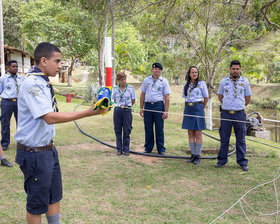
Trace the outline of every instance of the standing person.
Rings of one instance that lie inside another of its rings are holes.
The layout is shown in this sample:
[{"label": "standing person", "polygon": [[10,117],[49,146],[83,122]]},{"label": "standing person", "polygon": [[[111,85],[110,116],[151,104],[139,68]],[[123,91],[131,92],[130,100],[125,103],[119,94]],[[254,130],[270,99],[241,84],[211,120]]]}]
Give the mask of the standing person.
[{"label": "standing person", "polygon": [[12,165],[6,158],[3,151],[2,147],[0,145],[0,155],[1,165],[3,166],[12,167]]},{"label": "standing person", "polygon": [[[169,100],[169,95],[171,92],[167,79],[162,77],[161,73],[163,69],[162,65],[159,63],[153,63],[152,68],[152,75],[148,76],[144,80],[141,87],[140,104],[140,115],[144,117],[145,135],[145,153],[151,153],[153,149],[154,145],[154,134],[153,127],[155,123],[156,144],[158,153],[164,156],[166,150],[164,146],[164,120],[168,118]],[[158,112],[152,112],[147,110],[160,111]],[[143,107],[145,110],[144,112]]]},{"label": "standing person", "polygon": [[[134,87],[127,84],[126,79],[127,75],[123,72],[119,72],[116,78],[119,85],[114,87],[112,93],[112,100],[117,103],[117,105],[114,110],[114,128],[116,137],[117,153],[119,157],[122,153],[126,156],[129,156],[130,134],[132,129],[132,114],[131,107],[135,102],[136,97]],[[123,131],[123,136],[121,135]]]},{"label": "standing person", "polygon": [[36,65],[29,73],[27,78],[23,82],[19,92],[18,103],[19,116],[17,132],[15,136],[17,143],[17,148],[16,161],[19,165],[24,175],[24,188],[27,195],[26,216],[28,224],[41,224],[41,214],[46,214],[48,223],[59,224],[59,202],[62,198],[62,184],[60,167],[58,158],[58,154],[53,142],[55,135],[55,123],[63,123],[106,112],[106,110],[98,109],[93,112],[93,107],[83,111],[66,113],[58,112],[56,101],[52,84],[49,81],[49,77],[55,77],[61,67],[61,50],[54,45],[46,42],[42,42],[36,48],[34,54]]},{"label": "standing person", "polygon": [[4,76],[0,78],[0,92],[2,100],[1,101],[1,136],[2,134],[1,145],[3,149],[3,150],[7,150],[10,143],[10,123],[11,117],[13,113],[16,121],[17,123],[18,113],[17,103],[18,93],[19,89],[24,79],[24,77],[18,74],[17,75],[18,69],[18,65],[16,60],[11,60],[7,62],[8,70],[8,71]]},{"label": "standing person", "polygon": [[[184,115],[196,115],[194,116],[184,116],[183,118],[182,129],[188,129],[188,133],[189,143],[191,151],[191,157],[188,161],[188,163],[192,163],[196,165],[200,163],[200,156],[202,148],[202,132],[206,127],[205,118],[199,118],[205,116],[204,109],[208,101],[208,91],[205,82],[199,79],[199,69],[195,66],[191,66],[187,72],[186,81],[184,85],[182,97],[185,98],[185,104]],[[194,117],[199,116],[201,117]]]},{"label": "standing person", "polygon": [[[248,161],[245,157],[246,151],[246,144],[245,140],[246,130],[246,117],[245,108],[249,103],[251,99],[251,91],[250,86],[248,80],[244,77],[240,75],[241,71],[241,65],[239,61],[235,60],[230,63],[230,75],[227,77],[222,79],[219,86],[218,92],[218,99],[222,104],[220,108],[221,114],[221,123],[219,131],[220,135],[221,142],[220,149],[218,156],[218,161],[215,167],[218,168],[223,167],[228,161],[228,154],[229,144],[231,132],[233,126],[236,138],[236,160],[239,165],[243,171],[248,171]],[[238,120],[236,122],[230,120]],[[228,120],[222,120],[224,119],[230,119]]]}]

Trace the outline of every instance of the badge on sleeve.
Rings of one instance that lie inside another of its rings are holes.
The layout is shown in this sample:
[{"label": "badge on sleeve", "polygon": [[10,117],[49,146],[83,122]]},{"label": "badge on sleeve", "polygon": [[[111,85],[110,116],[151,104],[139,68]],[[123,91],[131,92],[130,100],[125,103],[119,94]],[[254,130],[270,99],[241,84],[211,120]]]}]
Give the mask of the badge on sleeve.
[{"label": "badge on sleeve", "polygon": [[39,89],[41,88],[35,87],[31,87],[28,91],[28,93],[32,95],[33,97],[38,96],[41,90]]}]

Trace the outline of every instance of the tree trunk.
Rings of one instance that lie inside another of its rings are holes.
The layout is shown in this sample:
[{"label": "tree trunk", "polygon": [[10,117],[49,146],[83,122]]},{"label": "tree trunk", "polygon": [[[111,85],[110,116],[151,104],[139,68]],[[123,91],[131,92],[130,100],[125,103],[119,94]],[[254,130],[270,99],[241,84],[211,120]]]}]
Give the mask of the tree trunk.
[{"label": "tree trunk", "polygon": [[70,68],[68,70],[68,87],[69,87],[73,86],[71,84],[72,76],[73,66],[76,59],[76,57],[74,57],[71,62]]},{"label": "tree trunk", "polygon": [[209,97],[208,101],[207,108],[206,127],[207,129],[212,131],[213,129],[212,112],[212,91],[214,80],[215,74],[215,70],[213,73],[212,71],[212,75],[210,72],[207,72],[208,80],[208,84],[207,82],[208,88]]}]

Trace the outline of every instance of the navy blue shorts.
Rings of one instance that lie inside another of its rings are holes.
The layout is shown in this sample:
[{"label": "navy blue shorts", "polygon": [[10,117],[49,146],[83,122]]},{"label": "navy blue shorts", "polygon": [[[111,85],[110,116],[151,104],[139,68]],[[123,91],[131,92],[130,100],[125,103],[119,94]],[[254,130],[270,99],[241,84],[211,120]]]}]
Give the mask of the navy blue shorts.
[{"label": "navy blue shorts", "polygon": [[56,148],[52,148],[54,149],[41,152],[29,152],[22,150],[17,149],[16,159],[16,163],[18,163],[24,175],[24,188],[27,195],[27,200],[26,209],[29,213],[34,214],[43,214],[47,212],[49,204],[54,204],[62,199],[62,183],[60,167],[58,158],[58,154]]}]

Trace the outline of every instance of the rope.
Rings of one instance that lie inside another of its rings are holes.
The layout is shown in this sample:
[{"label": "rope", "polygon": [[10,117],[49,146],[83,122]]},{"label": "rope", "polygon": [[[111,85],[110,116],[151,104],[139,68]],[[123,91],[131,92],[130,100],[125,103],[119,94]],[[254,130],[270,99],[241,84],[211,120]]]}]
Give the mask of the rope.
[{"label": "rope", "polygon": [[[202,118],[206,119],[206,117],[204,116],[195,115],[187,114],[176,113],[172,112],[168,112],[168,114],[180,116],[194,117],[198,118]],[[212,117],[213,120],[222,120],[226,121],[237,122],[241,123],[250,124],[250,122],[246,121],[230,119],[220,118],[216,117]],[[158,113],[163,113],[164,111],[153,110],[147,109],[143,109],[143,111]],[[121,107],[127,109],[132,109],[131,107],[121,106],[117,104],[113,104],[113,107]],[[279,127],[280,129],[280,125],[273,125],[265,124],[265,126],[270,127]],[[263,120],[279,122],[280,124],[280,120],[275,120],[265,119]]]},{"label": "rope", "polygon": [[[265,216],[269,216],[276,215],[276,224],[277,224],[278,220],[278,214],[280,213],[279,206],[278,194],[277,187],[275,182],[280,176],[280,175],[278,175],[280,168],[280,167],[279,167],[273,180],[267,182],[256,186],[248,191],[229,208],[226,210],[220,215],[213,220],[210,224],[212,224],[214,223],[220,218],[230,211],[235,205],[239,203],[244,214],[249,222],[251,222],[250,221],[242,206],[242,201],[254,212],[259,215]],[[244,199],[248,194],[254,190],[270,183],[273,183],[274,187],[275,194],[276,198],[276,205],[277,209],[275,212],[269,213],[263,213],[256,210]]]}]

